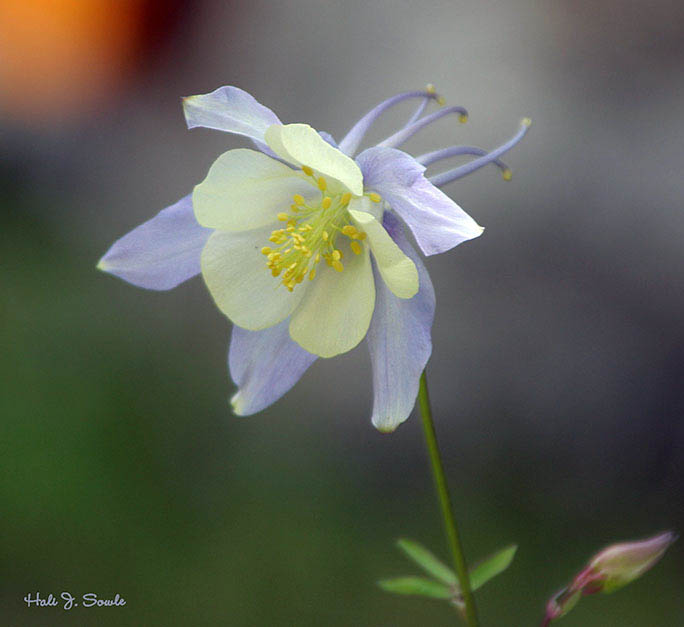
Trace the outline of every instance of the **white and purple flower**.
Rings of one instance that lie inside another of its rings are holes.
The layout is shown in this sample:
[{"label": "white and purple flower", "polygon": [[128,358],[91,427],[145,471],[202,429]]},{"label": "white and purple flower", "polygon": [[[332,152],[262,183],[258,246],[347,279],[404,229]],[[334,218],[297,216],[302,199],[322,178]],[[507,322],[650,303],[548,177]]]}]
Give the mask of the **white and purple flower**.
[{"label": "white and purple flower", "polygon": [[[416,398],[420,376],[431,353],[431,331],[436,299],[428,273],[405,235],[403,224],[407,225],[421,251],[427,255],[444,252],[481,234],[484,229],[438,188],[485,165],[496,164],[508,180],[511,171],[497,158],[517,143],[526,132],[530,120],[524,120],[517,134],[491,153],[472,146],[456,146],[414,157],[396,149],[416,132],[445,115],[457,114],[463,122],[467,114],[463,108],[451,106],[423,116],[428,103],[442,100],[430,86],[425,90],[400,94],[380,104],[358,121],[338,144],[328,135],[303,124],[282,124],[275,114],[237,87],[222,87],[211,93],[184,99],[184,111],[189,128],[200,126],[247,136],[258,150],[232,149],[216,159],[204,181],[190,194],[115,242],[97,267],[145,289],[167,290],[200,273],[220,310],[234,323],[228,359],[230,373],[238,389],[231,401],[236,414],[249,415],[266,408],[288,391],[318,357],[331,357],[349,351],[366,337],[371,355],[374,391],[373,424],[381,431],[392,431],[409,416]],[[412,117],[401,129],[377,145],[356,154],[365,133],[387,109],[412,98],[420,103]],[[427,179],[423,174],[428,164],[463,154],[478,157],[463,165]]]}]

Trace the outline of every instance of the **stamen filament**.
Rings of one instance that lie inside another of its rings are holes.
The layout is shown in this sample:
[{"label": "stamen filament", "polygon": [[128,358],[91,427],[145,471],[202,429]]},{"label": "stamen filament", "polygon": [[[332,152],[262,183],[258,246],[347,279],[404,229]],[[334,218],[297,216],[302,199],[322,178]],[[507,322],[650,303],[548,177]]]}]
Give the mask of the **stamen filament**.
[{"label": "stamen filament", "polygon": [[437,100],[440,96],[428,90],[421,91],[412,91],[399,94],[382,102],[375,107],[361,118],[348,132],[340,142],[338,146],[341,151],[349,156],[353,156],[357,150],[365,134],[372,126],[379,117],[389,109],[398,104],[408,99],[417,98]]},{"label": "stamen filament", "polygon": [[459,114],[459,118],[462,122],[466,120],[468,114],[466,109],[462,107],[454,105],[439,110],[420,119],[414,123],[405,127],[387,138],[378,144],[378,146],[394,148],[398,147],[420,130],[447,115],[454,113]]},{"label": "stamen filament", "polygon": [[[489,154],[485,149],[473,146],[454,146],[424,154],[415,159],[423,165],[428,166],[441,160],[461,155],[470,155],[483,156]],[[502,175],[506,178],[511,169],[502,161],[498,159],[494,159],[490,162],[495,165],[502,171]]]},{"label": "stamen filament", "polygon": [[[484,166],[495,161],[500,156],[515,146],[522,138],[526,133],[531,123],[530,118],[524,118],[521,123],[519,130],[512,138],[497,148],[491,151],[483,156],[463,165],[434,176],[429,178],[430,182],[434,185],[439,187],[451,182],[471,173]],[[504,173],[504,178],[511,176]]]},{"label": "stamen filament", "polygon": [[345,255],[336,245],[337,237],[343,235],[349,238],[352,251],[356,254],[361,254],[362,246],[359,242],[367,235],[352,225],[347,207],[352,195],[348,192],[334,196],[324,195],[327,187],[325,178],[320,177],[316,180],[321,191],[320,202],[311,206],[300,195],[295,195],[291,210],[297,209],[294,216],[282,211],[276,215],[279,221],[286,222],[286,228],[273,230],[269,239],[277,245],[277,249],[267,246],[261,247],[261,253],[266,256],[267,266],[274,278],[282,275],[281,284],[291,291],[308,276],[311,281],[316,276],[315,267],[321,259],[338,272],[342,272],[344,267],[341,261]]},{"label": "stamen filament", "polygon": [[[430,102],[431,98],[425,97],[420,103],[411,117],[406,123],[403,128],[405,128],[418,120],[422,115]],[[438,95],[433,84],[429,84],[425,87],[428,94],[436,96],[435,100],[441,107],[444,103],[444,100],[442,96]]]},{"label": "stamen filament", "polygon": [[422,115],[427,107],[428,103],[429,103],[431,98],[425,97],[420,103],[412,115],[402,128],[406,128],[416,122]]}]

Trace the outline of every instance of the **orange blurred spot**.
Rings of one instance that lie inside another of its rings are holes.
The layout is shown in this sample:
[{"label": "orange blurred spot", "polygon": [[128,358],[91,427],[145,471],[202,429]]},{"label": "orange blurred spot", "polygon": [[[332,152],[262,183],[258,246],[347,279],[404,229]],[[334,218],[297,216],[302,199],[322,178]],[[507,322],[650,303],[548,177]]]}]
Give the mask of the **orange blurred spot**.
[{"label": "orange blurred spot", "polygon": [[0,6],[0,107],[11,117],[30,122],[51,121],[94,110],[121,85],[123,80],[133,69],[142,31],[145,0],[1,0]]}]

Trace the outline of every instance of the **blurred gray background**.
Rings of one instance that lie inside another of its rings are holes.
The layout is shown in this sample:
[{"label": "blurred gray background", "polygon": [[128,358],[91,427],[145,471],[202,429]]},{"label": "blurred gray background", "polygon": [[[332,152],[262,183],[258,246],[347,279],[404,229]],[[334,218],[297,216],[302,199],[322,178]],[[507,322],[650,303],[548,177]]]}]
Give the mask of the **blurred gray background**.
[{"label": "blurred gray background", "polygon": [[[437,602],[386,596],[373,583],[379,578],[416,572],[392,545],[398,536],[413,537],[447,558],[417,415],[388,437],[370,427],[370,367],[365,345],[338,359],[318,362],[280,403],[253,418],[234,418],[226,402],[233,390],[225,365],[229,327],[198,278],[167,294],[142,291],[94,270],[96,262],[113,241],[189,191],[221,152],[243,144],[225,133],[185,129],[179,98],[232,83],[250,92],[287,122],[306,122],[339,138],[368,109],[390,95],[433,82],[449,103],[469,108],[467,125],[446,118],[405,145],[414,154],[457,142],[493,147],[511,135],[524,115],[534,121],[528,136],[506,159],[515,174],[508,184],[490,167],[445,188],[486,230],[482,237],[427,262],[438,297],[430,375],[437,426],[469,559],[473,560],[513,541],[521,546],[512,568],[478,593],[483,626],[538,625],[546,599],[570,579],[592,553],[607,543],[684,527],[684,249],[684,177],[684,5],[680,2],[557,1],[234,1],[168,2],[92,0],[81,4],[5,0],[0,10],[0,143],[0,290],[1,538],[5,567],[0,612],[6,625],[445,625],[457,622],[452,608]],[[651,574],[613,596],[585,599],[562,623],[568,627],[680,625],[684,616],[682,548],[677,544]],[[27,592],[124,595],[126,608],[81,609],[25,608]],[[404,108],[387,117],[367,139],[380,140],[410,113]]]}]

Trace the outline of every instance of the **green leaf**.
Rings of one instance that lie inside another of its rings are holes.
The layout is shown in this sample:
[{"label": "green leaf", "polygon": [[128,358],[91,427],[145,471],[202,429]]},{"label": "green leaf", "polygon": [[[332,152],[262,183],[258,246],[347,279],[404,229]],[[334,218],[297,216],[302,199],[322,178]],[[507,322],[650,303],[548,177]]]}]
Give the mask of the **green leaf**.
[{"label": "green leaf", "polygon": [[517,545],[511,545],[493,554],[472,568],[469,574],[471,588],[474,592],[491,579],[507,569],[511,563],[517,550]]},{"label": "green leaf", "polygon": [[402,578],[387,579],[379,581],[378,585],[384,590],[391,593],[406,595],[416,595],[445,600],[449,599],[453,596],[453,592],[450,587],[442,583],[421,577],[400,577]]},{"label": "green leaf", "polygon": [[457,585],[457,578],[455,573],[428,550],[417,542],[407,539],[398,539],[397,546],[406,553],[408,557],[418,564],[421,568],[447,585]]}]

